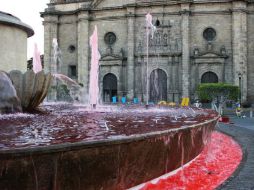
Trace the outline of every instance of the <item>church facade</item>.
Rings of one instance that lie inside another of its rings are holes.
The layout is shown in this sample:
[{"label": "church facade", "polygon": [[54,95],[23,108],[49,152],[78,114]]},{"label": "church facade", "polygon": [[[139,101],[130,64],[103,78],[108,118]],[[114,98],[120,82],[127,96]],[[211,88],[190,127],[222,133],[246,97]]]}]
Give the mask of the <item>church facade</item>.
[{"label": "church facade", "polygon": [[[45,69],[53,73],[56,72],[56,66],[52,58],[54,54],[52,44],[54,38],[58,39],[58,43],[61,50],[61,61],[58,71],[74,79],[83,85],[82,96],[87,97],[89,88],[90,52],[89,39],[96,25],[98,29],[100,60],[99,85],[101,97],[104,102],[110,102],[113,96],[120,97],[124,96],[131,100],[135,97],[142,101],[148,100],[154,102],[162,100],[179,102],[182,97],[189,97],[195,100],[197,87],[200,83],[213,82],[224,82],[237,85],[241,88],[241,102],[247,101],[254,102],[254,1],[248,0],[165,0],[158,1],[154,0],[52,0],[42,14],[44,21],[44,59]],[[153,17],[153,24],[157,27],[154,35],[148,37],[148,48],[147,41],[145,16],[149,12]]]}]

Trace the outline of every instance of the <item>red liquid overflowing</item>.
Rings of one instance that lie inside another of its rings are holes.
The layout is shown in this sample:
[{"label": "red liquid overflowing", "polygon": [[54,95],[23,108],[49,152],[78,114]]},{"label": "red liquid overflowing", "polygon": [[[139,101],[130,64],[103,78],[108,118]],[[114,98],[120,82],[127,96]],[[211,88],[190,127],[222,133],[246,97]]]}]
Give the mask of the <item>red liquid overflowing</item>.
[{"label": "red liquid overflowing", "polygon": [[189,190],[213,190],[231,176],[240,163],[242,159],[242,151],[239,145],[230,137],[221,133],[217,132],[213,132],[211,141],[197,158],[197,159],[192,162],[181,171],[179,171],[175,174],[165,179],[161,179],[155,184],[150,182],[146,183],[142,190],[178,190],[182,189]]}]

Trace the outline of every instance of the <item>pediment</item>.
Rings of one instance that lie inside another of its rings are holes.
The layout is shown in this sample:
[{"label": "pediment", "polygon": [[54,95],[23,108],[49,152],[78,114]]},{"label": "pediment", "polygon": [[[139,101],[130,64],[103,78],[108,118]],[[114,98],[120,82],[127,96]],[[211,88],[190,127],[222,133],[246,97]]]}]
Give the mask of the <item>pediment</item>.
[{"label": "pediment", "polygon": [[215,58],[213,57],[218,57],[220,55],[213,53],[208,53],[203,55],[200,57],[205,57],[203,58],[207,57],[208,59],[208,57]]},{"label": "pediment", "polygon": [[101,61],[109,61],[118,60],[122,60],[123,58],[121,56],[113,54],[106,54],[101,56]]},{"label": "pediment", "polygon": [[209,59],[220,58],[224,58],[224,59],[228,57],[229,56],[225,53],[218,52],[212,51],[198,52],[200,51],[195,52],[194,50],[194,53],[192,57],[192,58],[197,59]]},{"label": "pediment", "polygon": [[195,57],[204,58],[216,58],[224,56],[223,55],[218,53],[212,52],[208,52],[206,53],[200,54],[199,56],[195,56]]},{"label": "pediment", "polygon": [[194,63],[201,64],[205,64],[203,63],[210,64],[221,64],[225,63],[225,59],[229,57],[225,54],[223,54],[216,52],[205,52],[203,53],[199,53],[195,55],[192,56],[192,59],[194,59]]}]

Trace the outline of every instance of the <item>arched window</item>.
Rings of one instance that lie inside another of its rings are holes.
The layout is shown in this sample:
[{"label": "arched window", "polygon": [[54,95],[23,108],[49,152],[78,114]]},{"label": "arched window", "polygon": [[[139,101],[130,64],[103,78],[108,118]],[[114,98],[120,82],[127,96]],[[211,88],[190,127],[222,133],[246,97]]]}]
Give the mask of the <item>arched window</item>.
[{"label": "arched window", "polygon": [[160,21],[157,19],[155,22],[155,26],[157,27],[160,26]]},{"label": "arched window", "polygon": [[204,73],[201,78],[201,83],[218,83],[218,76],[213,72],[209,72],[211,71]]}]

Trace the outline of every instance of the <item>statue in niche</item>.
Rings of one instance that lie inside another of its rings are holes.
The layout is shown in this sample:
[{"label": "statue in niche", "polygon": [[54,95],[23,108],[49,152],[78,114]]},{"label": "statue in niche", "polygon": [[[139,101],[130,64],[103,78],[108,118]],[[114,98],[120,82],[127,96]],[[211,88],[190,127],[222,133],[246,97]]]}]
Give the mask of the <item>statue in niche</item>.
[{"label": "statue in niche", "polygon": [[177,51],[178,53],[179,49],[178,40],[176,37],[175,42],[175,51]]},{"label": "statue in niche", "polygon": [[168,51],[171,52],[171,44],[169,43],[167,47],[168,47]]},{"label": "statue in niche", "polygon": [[121,48],[120,53],[123,59],[125,56],[125,52],[123,48]]},{"label": "statue in niche", "polygon": [[168,35],[165,33],[163,36],[163,46],[167,46],[168,44]]},{"label": "statue in niche", "polygon": [[155,35],[155,44],[157,47],[160,43],[160,35],[158,31]]},{"label": "statue in niche", "polygon": [[195,55],[193,56],[198,56],[199,54],[199,49],[197,48],[195,48],[193,54]]},{"label": "statue in niche", "polygon": [[224,45],[220,48],[220,52],[222,55],[226,55],[226,49]]},{"label": "statue in niche", "polygon": [[106,54],[111,55],[113,54],[113,48],[111,46],[107,46],[109,47],[106,49]]},{"label": "statue in niche", "polygon": [[208,42],[207,45],[207,50],[208,52],[212,52],[213,50],[213,44],[210,42]]},{"label": "statue in niche", "polygon": [[153,40],[150,36],[149,41],[149,45],[150,47],[155,46],[155,39],[153,37]]},{"label": "statue in niche", "polygon": [[138,48],[137,48],[139,53],[143,52],[142,51],[142,43],[140,39],[138,46]]}]

